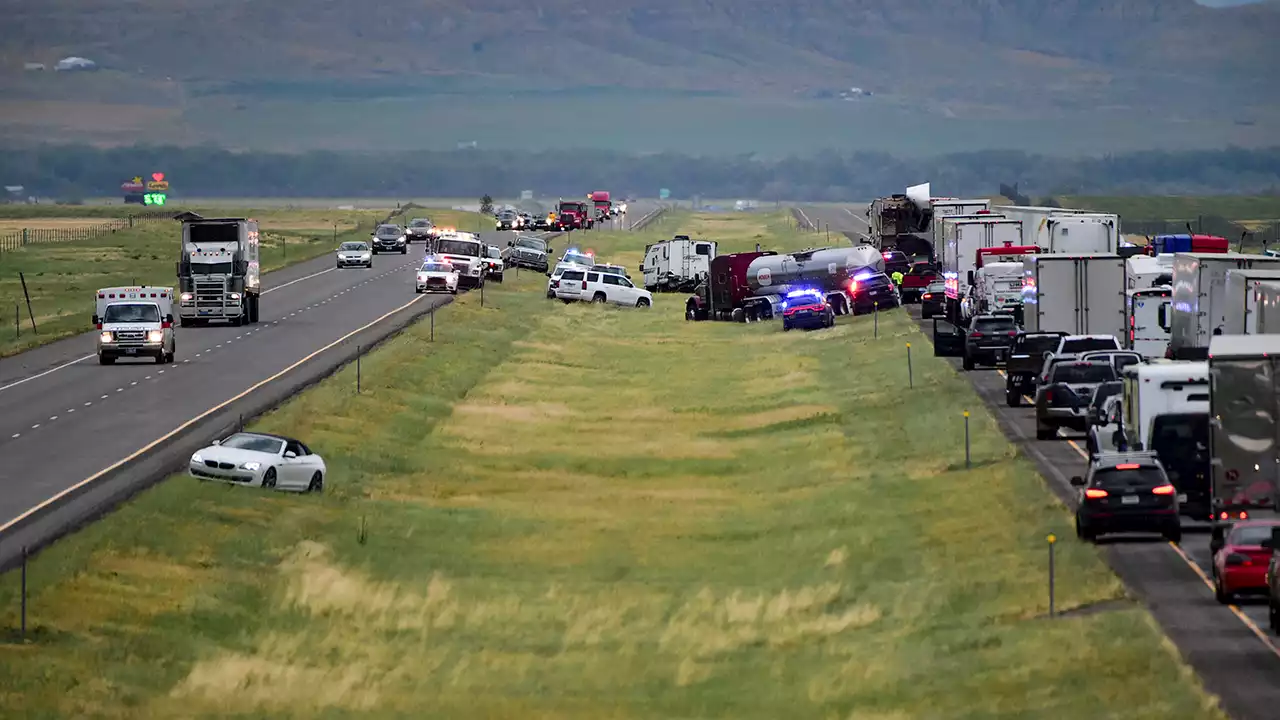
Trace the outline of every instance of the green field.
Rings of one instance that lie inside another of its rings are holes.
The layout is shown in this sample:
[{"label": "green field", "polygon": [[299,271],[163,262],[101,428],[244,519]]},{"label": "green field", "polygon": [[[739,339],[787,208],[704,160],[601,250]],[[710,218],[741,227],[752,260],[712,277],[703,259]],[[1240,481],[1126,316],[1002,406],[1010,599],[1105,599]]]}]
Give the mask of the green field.
[{"label": "green field", "polygon": [[[331,471],[324,496],[287,496],[175,477],[37,558],[31,570],[33,643],[0,646],[0,703],[18,717],[482,717],[987,718],[1222,718],[1144,609],[1130,602],[1092,545],[1063,542],[1058,547],[1058,619],[1046,618],[1045,535],[1070,536],[1070,515],[1002,435],[966,380],[924,350],[930,345],[903,312],[884,313],[875,338],[872,317],[843,318],[833,331],[782,333],[778,324],[685,323],[681,296],[660,295],[649,312],[542,301],[543,276],[524,273],[480,297],[469,293],[436,315],[434,343],[422,322],[363,359],[361,394],[350,367],[254,424],[257,429],[297,434],[324,455]],[[728,217],[675,215],[647,233],[593,235],[587,244],[602,258],[634,267],[644,243],[678,230],[721,241],[723,251],[802,247],[811,236],[790,233],[784,214]],[[15,625],[16,577],[0,577],[0,623]],[[962,413],[973,411],[973,468],[964,468]],[[914,389],[906,389],[906,343],[914,346]]]},{"label": "green field", "polygon": [[1260,196],[1228,196],[1060,196],[1056,199],[1065,207],[1092,209],[1121,215],[1122,219],[1147,220],[1194,221],[1201,217],[1214,216],[1233,221],[1267,223],[1280,222],[1280,195]]},{"label": "green field", "polygon": [[[88,330],[94,306],[94,291],[101,287],[135,284],[174,286],[180,225],[170,220],[155,220],[94,239],[29,245],[16,250],[0,252],[0,352],[0,357]],[[346,211],[321,209],[253,211],[220,207],[217,213],[204,209],[206,216],[255,217],[262,231],[261,262],[265,272],[334,251],[336,241],[355,238],[362,239],[386,213],[375,211]],[[50,212],[30,218],[0,218],[0,236],[10,231],[3,228],[30,225],[44,228],[52,219],[89,216]],[[477,214],[434,210],[430,214],[443,224],[478,222]],[[24,275],[31,302],[29,314],[21,283]],[[21,328],[15,328],[15,311],[21,318]],[[34,316],[37,333],[32,331],[30,314]],[[105,223],[111,216],[99,215]]]}]

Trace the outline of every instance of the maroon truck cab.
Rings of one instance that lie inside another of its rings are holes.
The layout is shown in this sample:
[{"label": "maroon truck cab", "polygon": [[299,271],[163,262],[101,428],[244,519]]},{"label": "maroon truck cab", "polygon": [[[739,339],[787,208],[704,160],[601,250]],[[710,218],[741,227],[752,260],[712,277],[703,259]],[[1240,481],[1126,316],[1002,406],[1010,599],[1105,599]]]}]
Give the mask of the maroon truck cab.
[{"label": "maroon truck cab", "polygon": [[922,295],[930,284],[937,280],[938,274],[936,268],[932,263],[925,262],[913,263],[904,275],[902,283],[899,289],[903,302],[915,302],[920,300]]},{"label": "maroon truck cab", "polygon": [[[745,300],[753,296],[747,281],[747,269],[754,260],[763,256],[776,255],[776,251],[756,251],[719,255],[711,260],[709,276],[686,302],[686,318],[691,320],[724,319],[735,309],[743,306]],[[709,291],[710,303],[707,296]]]}]

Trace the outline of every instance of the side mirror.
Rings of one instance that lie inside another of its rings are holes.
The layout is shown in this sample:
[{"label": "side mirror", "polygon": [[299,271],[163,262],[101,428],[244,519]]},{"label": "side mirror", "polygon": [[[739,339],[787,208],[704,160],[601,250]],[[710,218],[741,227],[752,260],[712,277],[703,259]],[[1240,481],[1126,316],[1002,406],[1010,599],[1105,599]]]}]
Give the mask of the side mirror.
[{"label": "side mirror", "polygon": [[293,459],[297,458],[297,454],[292,451],[285,451],[283,457],[286,459]]},{"label": "side mirror", "polygon": [[92,324],[96,326],[100,323],[100,317],[96,314],[92,316]]},{"label": "side mirror", "polygon": [[172,324],[174,320],[172,314],[166,314],[164,317],[164,322],[167,323]]},{"label": "side mirror", "polygon": [[211,444],[216,446],[221,444],[221,440],[214,440]]},{"label": "side mirror", "polygon": [[509,247],[513,247],[514,245],[513,241],[508,241],[507,246]]},{"label": "side mirror", "polygon": [[1271,531],[1271,535],[1270,540],[1272,549],[1280,548],[1280,527],[1274,527]]},{"label": "side mirror", "polygon": [[1070,481],[1071,485],[1074,487],[1083,487],[1085,484],[1084,478],[1081,476],[1073,476]]},{"label": "side mirror", "polygon": [[645,268],[643,263],[642,263],[638,265],[638,270],[643,273]]}]

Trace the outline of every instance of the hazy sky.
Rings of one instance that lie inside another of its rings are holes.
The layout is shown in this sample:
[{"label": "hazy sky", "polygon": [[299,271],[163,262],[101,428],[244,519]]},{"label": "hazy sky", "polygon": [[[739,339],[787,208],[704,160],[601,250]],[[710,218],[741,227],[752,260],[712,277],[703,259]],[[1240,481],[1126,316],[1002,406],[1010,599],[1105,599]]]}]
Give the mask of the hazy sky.
[{"label": "hazy sky", "polygon": [[1221,7],[1241,5],[1252,4],[1263,1],[1261,0],[1196,0],[1196,2],[1202,5],[1212,7]]}]

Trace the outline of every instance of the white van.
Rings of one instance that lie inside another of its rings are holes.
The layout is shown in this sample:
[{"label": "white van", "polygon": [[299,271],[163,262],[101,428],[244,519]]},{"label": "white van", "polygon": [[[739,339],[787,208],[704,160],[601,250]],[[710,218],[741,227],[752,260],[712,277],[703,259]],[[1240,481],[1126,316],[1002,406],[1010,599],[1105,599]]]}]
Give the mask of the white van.
[{"label": "white van", "polygon": [[152,357],[160,364],[173,362],[176,351],[176,342],[172,314],[173,288],[138,286],[104,288],[97,291],[93,322],[97,331],[96,349],[100,365],[110,365],[119,357]]}]

